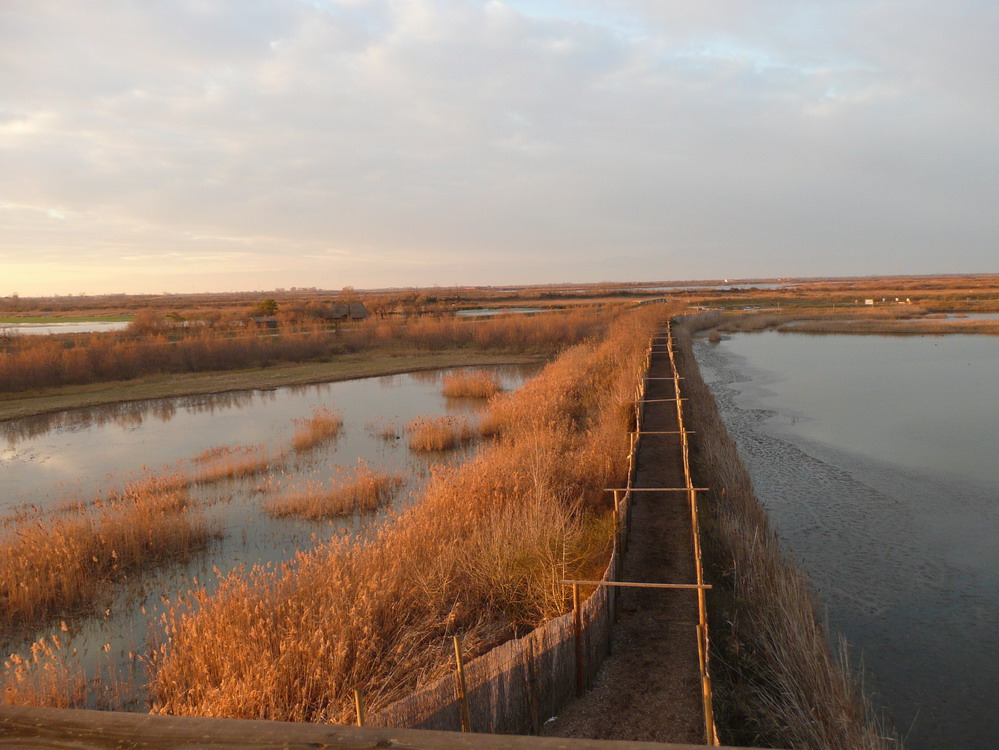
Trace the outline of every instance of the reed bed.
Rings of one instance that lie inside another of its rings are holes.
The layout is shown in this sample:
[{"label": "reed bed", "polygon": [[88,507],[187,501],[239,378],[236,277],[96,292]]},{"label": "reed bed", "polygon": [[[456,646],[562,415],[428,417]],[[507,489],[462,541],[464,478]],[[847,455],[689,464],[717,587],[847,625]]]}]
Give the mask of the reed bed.
[{"label": "reed bed", "polygon": [[470,348],[518,353],[552,354],[567,346],[603,333],[618,313],[611,309],[592,308],[561,313],[554,312],[524,320],[522,315],[475,321],[427,315],[395,320],[368,320],[337,331],[323,325],[297,326],[287,323],[274,334],[263,335],[240,328],[207,326],[191,328],[168,327],[73,336],[19,336],[0,340],[0,392],[15,392],[68,385],[127,380],[159,374],[231,370],[266,366],[275,362],[326,360],[334,356],[377,348],[392,351]]},{"label": "reed bed", "polygon": [[222,446],[210,449],[198,455],[192,460],[196,465],[196,469],[181,474],[188,485],[200,485],[253,476],[280,468],[286,459],[283,452],[274,453],[261,444],[253,446]]},{"label": "reed bed", "polygon": [[[715,489],[703,501],[702,519],[712,590],[709,602],[715,659],[715,712],[726,744],[771,747],[820,748],[827,750],[883,750],[901,747],[897,737],[879,723],[847,663],[845,652],[834,658],[806,576],[794,562],[785,557],[763,507],[756,498],[748,474],[696,366],[688,330],[680,326],[676,337],[680,350],[679,363],[687,399],[686,419],[698,438],[691,443],[697,484]],[[693,320],[688,329],[697,330],[698,322]]]},{"label": "reed bed", "polygon": [[450,374],[445,376],[443,380],[443,395],[448,398],[464,398],[487,399],[501,392],[503,388],[496,374],[485,370],[469,370]]},{"label": "reed bed", "polygon": [[38,640],[29,647],[27,656],[12,654],[4,661],[1,675],[3,688],[0,694],[0,704],[39,706],[57,708],[76,708],[85,706],[88,682],[78,661],[64,652],[59,636],[53,635]]},{"label": "reed bed", "polygon": [[405,429],[408,434],[408,447],[415,452],[442,452],[455,449],[472,441],[478,437],[478,432],[469,422],[466,416],[453,416],[449,415],[440,417],[420,417],[410,421]]},{"label": "reed bed", "polygon": [[129,485],[121,492],[102,498],[72,516],[33,521],[8,530],[0,540],[0,627],[0,636],[11,637],[76,610],[89,609],[106,593],[109,584],[167,560],[184,559],[207,544],[212,534],[203,516],[191,509],[188,490],[154,478]]},{"label": "reed bed", "polygon": [[404,483],[401,475],[374,470],[360,460],[347,479],[332,487],[313,486],[303,492],[283,495],[271,498],[263,507],[271,517],[296,517],[317,521],[358,513],[371,513],[390,502]]},{"label": "reed bed", "polygon": [[154,712],[330,722],[351,721],[353,688],[361,689],[372,712],[454,668],[450,636],[460,636],[467,659],[568,610],[571,596],[561,581],[566,577],[596,575],[605,566],[612,536],[605,487],[624,481],[629,443],[625,430],[647,343],[657,321],[657,310],[643,309],[614,326],[604,340],[572,347],[521,389],[494,399],[496,438],[465,465],[435,468],[422,500],[360,540],[337,537],[273,570],[262,567],[231,574],[213,595],[201,589],[172,604],[165,623],[166,634],[152,656]]},{"label": "reed bed", "polygon": [[296,428],[292,440],[292,447],[297,452],[304,452],[324,443],[329,442],[337,438],[343,425],[343,419],[341,413],[330,406],[315,406],[313,410],[311,417],[292,420]]}]

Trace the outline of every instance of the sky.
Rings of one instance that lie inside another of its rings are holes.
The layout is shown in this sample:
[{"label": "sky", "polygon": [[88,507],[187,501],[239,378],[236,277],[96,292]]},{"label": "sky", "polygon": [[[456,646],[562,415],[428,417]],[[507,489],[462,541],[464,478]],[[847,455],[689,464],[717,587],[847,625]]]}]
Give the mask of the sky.
[{"label": "sky", "polygon": [[296,286],[328,288],[853,275],[996,272],[999,266],[999,4],[992,0],[245,0],[4,0],[0,4],[0,296],[262,290]]}]

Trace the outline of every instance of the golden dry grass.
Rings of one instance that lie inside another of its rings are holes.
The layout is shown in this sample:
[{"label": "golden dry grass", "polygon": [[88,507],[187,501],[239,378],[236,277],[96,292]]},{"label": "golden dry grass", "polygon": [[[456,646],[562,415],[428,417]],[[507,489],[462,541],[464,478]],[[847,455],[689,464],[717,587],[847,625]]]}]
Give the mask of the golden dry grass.
[{"label": "golden dry grass", "polygon": [[91,606],[107,589],[108,584],[168,559],[184,558],[206,545],[211,533],[202,515],[190,508],[190,495],[169,478],[154,478],[127,486],[125,490],[96,501],[72,515],[45,520],[37,519],[8,530],[0,540],[0,634],[12,634],[37,626],[54,617]]},{"label": "golden dry grass", "polygon": [[408,447],[415,452],[441,452],[448,451],[470,442],[478,436],[478,432],[469,422],[466,416],[444,416],[440,417],[420,417],[410,421],[406,428],[408,435]]},{"label": "golden dry grass", "polygon": [[343,425],[343,420],[341,414],[330,406],[315,406],[311,417],[293,420],[296,428],[292,439],[292,447],[297,453],[309,450],[319,445],[336,439]]},{"label": "golden dry grass", "polygon": [[195,470],[179,473],[188,485],[199,485],[252,476],[279,468],[285,460],[284,452],[275,453],[260,445],[253,446],[220,446],[204,451],[192,460],[196,465]]},{"label": "golden dry grass", "polygon": [[57,708],[77,708],[85,704],[88,682],[78,662],[64,654],[59,636],[53,635],[41,639],[32,644],[26,656],[11,654],[3,663],[3,688],[0,694],[0,704],[39,706]]},{"label": "golden dry grass", "polygon": [[623,481],[627,466],[627,415],[644,363],[645,349],[658,312],[645,309],[615,327],[605,341],[575,346],[520,390],[495,400],[497,438],[465,465],[435,470],[422,501],[360,541],[338,537],[274,570],[262,567],[229,576],[215,595],[199,589],[190,595],[191,607],[175,604],[168,618],[168,636],[154,653],[152,687],[155,712],[332,722],[350,721],[353,688],[362,689],[371,712],[412,691],[416,686],[452,670],[451,635],[460,635],[467,658],[565,611],[570,604],[563,578],[590,574],[605,563],[610,543],[605,487]]},{"label": "golden dry grass", "polygon": [[499,379],[495,373],[483,370],[471,370],[446,375],[443,380],[443,395],[448,398],[468,398],[487,399],[499,393],[503,390]]},{"label": "golden dry grass", "polygon": [[268,500],[263,507],[271,517],[298,517],[316,521],[357,513],[371,513],[391,501],[405,480],[399,475],[374,470],[360,460],[349,476],[343,479],[334,487],[313,486],[305,491],[276,496]]}]

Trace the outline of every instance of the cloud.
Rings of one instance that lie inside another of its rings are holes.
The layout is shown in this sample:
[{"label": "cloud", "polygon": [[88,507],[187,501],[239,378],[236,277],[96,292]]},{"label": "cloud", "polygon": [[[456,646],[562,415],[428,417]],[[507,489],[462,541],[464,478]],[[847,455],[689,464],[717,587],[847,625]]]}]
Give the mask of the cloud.
[{"label": "cloud", "polygon": [[[367,286],[565,280],[988,270],[999,226],[992,207],[999,183],[995,90],[999,73],[992,36],[999,11],[982,2],[772,0],[757,3],[711,0],[683,5],[652,0],[474,2],[470,0],[172,0],[168,2],[7,0],[0,9],[0,68],[19,71],[0,80],[0,195],[5,203],[40,210],[0,210],[0,262],[27,255],[80,268],[72,282],[98,292],[141,281],[81,259],[125,256],[184,263],[187,275],[231,288],[258,273],[278,285]],[[224,261],[243,268],[223,279],[216,270]]]}]

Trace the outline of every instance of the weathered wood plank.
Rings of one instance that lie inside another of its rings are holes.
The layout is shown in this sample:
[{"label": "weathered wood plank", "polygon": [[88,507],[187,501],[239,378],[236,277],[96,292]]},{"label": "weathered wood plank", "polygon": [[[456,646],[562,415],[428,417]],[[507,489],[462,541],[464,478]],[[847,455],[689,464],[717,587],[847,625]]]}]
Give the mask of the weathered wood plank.
[{"label": "weathered wood plank", "polygon": [[223,750],[227,748],[249,748],[253,750],[302,750],[320,748],[335,750],[466,750],[626,750],[693,750],[700,746],[639,742],[629,742],[460,733],[405,729],[387,729],[248,720],[218,719],[31,707],[0,706],[0,747],[13,750],[37,750],[42,747],[57,750],[157,750],[169,748],[179,750]]}]

